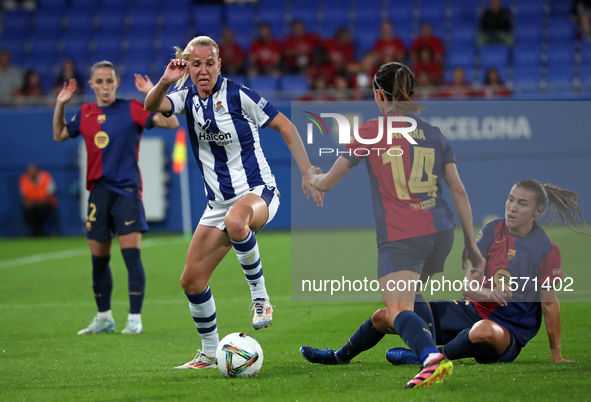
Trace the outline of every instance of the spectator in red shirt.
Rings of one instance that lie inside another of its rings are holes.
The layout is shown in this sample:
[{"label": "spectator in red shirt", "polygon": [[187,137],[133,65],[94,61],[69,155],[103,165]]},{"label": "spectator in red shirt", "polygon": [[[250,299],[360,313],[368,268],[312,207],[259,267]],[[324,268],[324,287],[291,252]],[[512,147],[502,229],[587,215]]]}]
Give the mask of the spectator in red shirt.
[{"label": "spectator in red shirt", "polygon": [[234,42],[233,31],[229,28],[224,28],[219,46],[220,58],[224,61],[221,68],[222,74],[228,74],[232,75],[241,74],[244,72],[244,61],[245,57],[242,49],[238,44]]},{"label": "spectator in red shirt", "polygon": [[328,87],[328,78],[324,75],[318,75],[313,79],[311,87],[311,91],[304,94],[299,97],[299,101],[330,101],[335,100],[334,96],[329,92]]},{"label": "spectator in red shirt", "polygon": [[313,52],[321,43],[319,37],[315,34],[306,32],[305,23],[301,20],[295,20],[292,25],[293,31],[292,35],[288,36],[284,42],[283,53],[287,70],[291,73],[298,73],[303,71],[309,66]]},{"label": "spectator in red shirt", "polygon": [[343,27],[338,29],[334,38],[328,39],[325,43],[325,47],[336,70],[340,73],[344,73],[347,69],[347,65],[355,62],[355,51],[351,33],[347,28]]},{"label": "spectator in red shirt", "polygon": [[463,98],[483,96],[484,94],[480,91],[475,90],[470,83],[467,82],[465,76],[465,71],[463,67],[457,66],[453,71],[452,82],[447,83],[442,89],[433,95],[435,98]]},{"label": "spectator in red shirt", "polygon": [[434,60],[433,55],[432,49],[428,47],[424,47],[419,50],[419,59],[413,68],[413,71],[417,77],[421,71],[426,71],[430,76],[430,80],[433,85],[438,85],[441,81],[443,73],[441,66]]},{"label": "spectator in red shirt", "polygon": [[14,90],[13,96],[22,97],[33,97],[42,96],[44,93],[39,74],[33,70],[27,70],[24,75],[23,84],[22,86]]},{"label": "spectator in red shirt", "polygon": [[400,38],[394,36],[394,27],[390,21],[384,20],[381,24],[381,32],[380,37],[376,42],[374,46],[374,51],[376,55],[379,55],[379,64],[385,64],[391,62],[399,62],[404,61],[405,53],[405,49],[404,44]]},{"label": "spectator in red shirt", "polygon": [[444,52],[444,49],[441,41],[438,37],[434,36],[432,32],[432,28],[430,23],[422,23],[422,31],[421,35],[414,40],[411,49],[411,58],[414,64],[416,63],[419,57],[420,50],[425,47],[431,49],[435,63],[441,64]]},{"label": "spectator in red shirt", "polygon": [[327,50],[322,47],[317,47],[313,54],[309,69],[307,70],[311,82],[314,82],[315,78],[321,75],[327,79],[329,85],[331,85],[334,77],[337,71],[335,66],[332,62],[329,54]]},{"label": "spectator in red shirt", "polygon": [[268,23],[263,23],[259,25],[260,36],[253,43],[251,47],[249,56],[250,60],[250,68],[249,75],[254,76],[260,74],[279,75],[280,71],[279,70],[281,59],[281,46],[279,42],[273,38],[271,27]]}]

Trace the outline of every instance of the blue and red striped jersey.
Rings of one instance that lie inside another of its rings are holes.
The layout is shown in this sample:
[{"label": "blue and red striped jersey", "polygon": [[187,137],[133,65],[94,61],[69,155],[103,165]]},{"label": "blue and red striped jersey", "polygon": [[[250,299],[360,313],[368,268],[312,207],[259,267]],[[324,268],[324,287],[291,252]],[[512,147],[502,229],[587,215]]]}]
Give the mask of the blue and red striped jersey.
[{"label": "blue and red striped jersey", "polygon": [[[418,126],[410,135],[416,141],[417,145],[410,144],[407,139],[398,133],[391,134],[392,139],[388,139],[386,133],[387,116],[393,115],[385,115],[383,119],[370,120],[359,127],[359,137],[368,140],[377,138],[380,130],[384,134],[379,142],[371,145],[363,144],[356,139],[345,147],[345,156],[354,166],[365,158],[370,180],[377,235],[378,247],[385,243],[434,233],[454,228],[453,214],[447,203],[442,197],[442,182],[444,177],[445,165],[449,163],[455,163],[455,156],[450,145],[439,129],[414,116]],[[406,123],[399,123],[400,128]],[[384,127],[379,127],[381,121]]]},{"label": "blue and red striped jersey", "polygon": [[154,114],[144,110],[143,103],[134,99],[128,100],[118,99],[108,107],[98,108],[96,102],[83,104],[81,108],[67,125],[68,135],[74,138],[82,134],[85,141],[87,153],[87,180],[86,186],[89,191],[99,182],[117,193],[127,196],[138,195],[141,200],[142,180],[138,164],[139,146],[144,127],[150,130]]},{"label": "blue and red striped jersey", "polygon": [[548,237],[544,230],[534,222],[532,229],[526,237],[522,237],[509,233],[503,218],[488,223],[480,232],[477,239],[477,245],[483,256],[487,258],[487,265],[483,284],[486,289],[491,287],[491,277],[494,282],[492,288],[498,285],[498,280],[504,280],[505,286],[513,286],[512,297],[508,302],[508,306],[501,306],[494,302],[472,302],[482,318],[491,320],[505,327],[512,332],[519,343],[524,346],[532,338],[536,335],[540,327],[542,319],[542,313],[540,301],[540,291],[553,289],[554,278],[562,278],[561,254],[558,248]]}]

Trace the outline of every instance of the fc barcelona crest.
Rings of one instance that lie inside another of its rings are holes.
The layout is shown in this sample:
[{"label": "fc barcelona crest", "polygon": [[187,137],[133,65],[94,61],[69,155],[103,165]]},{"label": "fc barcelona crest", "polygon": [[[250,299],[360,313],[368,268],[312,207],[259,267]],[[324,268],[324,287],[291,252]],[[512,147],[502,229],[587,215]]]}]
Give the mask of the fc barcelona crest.
[{"label": "fc barcelona crest", "polygon": [[223,114],[225,111],[225,107],[224,109],[223,105],[221,101],[218,101],[215,106],[215,109],[216,113],[221,114]]},{"label": "fc barcelona crest", "polygon": [[507,259],[510,260],[514,259],[514,258],[516,254],[516,250],[514,249],[509,249],[507,255]]},{"label": "fc barcelona crest", "polygon": [[97,119],[98,124],[103,124],[106,120],[106,115],[104,114],[102,114],[98,116]]}]

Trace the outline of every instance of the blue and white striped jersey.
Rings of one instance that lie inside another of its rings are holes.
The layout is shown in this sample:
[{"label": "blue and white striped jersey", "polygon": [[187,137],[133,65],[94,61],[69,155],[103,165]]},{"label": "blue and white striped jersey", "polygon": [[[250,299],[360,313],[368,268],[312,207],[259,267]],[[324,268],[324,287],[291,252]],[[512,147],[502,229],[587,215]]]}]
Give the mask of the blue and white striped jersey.
[{"label": "blue and white striped jersey", "polygon": [[192,149],[205,181],[205,191],[208,199],[222,201],[242,194],[251,188],[260,185],[277,186],[260,144],[258,127],[264,127],[275,118],[278,113],[277,109],[258,94],[250,89],[219,75],[211,97],[201,98],[194,84],[167,95],[173,106],[170,114],[186,114]]}]

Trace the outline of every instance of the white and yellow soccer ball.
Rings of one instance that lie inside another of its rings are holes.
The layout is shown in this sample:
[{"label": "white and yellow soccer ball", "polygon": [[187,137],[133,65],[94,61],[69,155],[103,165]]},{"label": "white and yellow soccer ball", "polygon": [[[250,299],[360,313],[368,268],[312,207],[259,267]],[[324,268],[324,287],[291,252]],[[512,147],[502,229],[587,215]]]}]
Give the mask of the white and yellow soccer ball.
[{"label": "white and yellow soccer ball", "polygon": [[259,343],[252,337],[245,333],[232,333],[223,338],[220,342],[216,350],[217,368],[225,377],[252,377],[258,373],[263,363],[263,352]]}]

